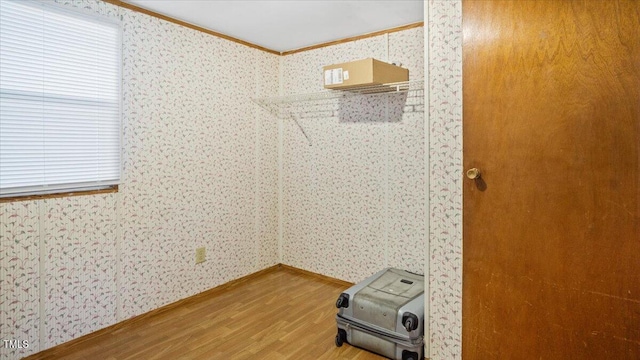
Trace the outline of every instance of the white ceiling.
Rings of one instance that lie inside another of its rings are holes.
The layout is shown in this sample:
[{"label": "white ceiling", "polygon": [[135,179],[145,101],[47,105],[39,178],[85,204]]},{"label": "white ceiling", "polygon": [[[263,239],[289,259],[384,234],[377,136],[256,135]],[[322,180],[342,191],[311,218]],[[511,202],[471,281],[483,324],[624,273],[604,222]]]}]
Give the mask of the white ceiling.
[{"label": "white ceiling", "polygon": [[423,21],[423,0],[286,0],[282,1],[264,0],[126,0],[124,1],[143,8],[276,51],[282,52],[386,29]]}]

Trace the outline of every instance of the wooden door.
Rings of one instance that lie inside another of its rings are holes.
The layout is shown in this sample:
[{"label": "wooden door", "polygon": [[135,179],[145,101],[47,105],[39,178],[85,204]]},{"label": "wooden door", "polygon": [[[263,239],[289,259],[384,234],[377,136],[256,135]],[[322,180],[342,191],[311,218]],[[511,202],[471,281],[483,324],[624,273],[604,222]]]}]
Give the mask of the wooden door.
[{"label": "wooden door", "polygon": [[640,1],[606,0],[558,1],[463,0],[464,47],[463,52],[464,169],[478,168],[482,174],[479,180],[464,179],[463,316],[463,359],[640,359],[640,22]]}]

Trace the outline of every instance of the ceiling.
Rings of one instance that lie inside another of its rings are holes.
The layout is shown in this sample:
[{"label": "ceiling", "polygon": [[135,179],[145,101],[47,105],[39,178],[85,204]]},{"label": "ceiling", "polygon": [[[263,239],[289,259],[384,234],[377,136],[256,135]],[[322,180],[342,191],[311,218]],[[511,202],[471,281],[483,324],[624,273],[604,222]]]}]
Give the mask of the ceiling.
[{"label": "ceiling", "polygon": [[235,38],[279,52],[283,52],[414,23],[423,21],[423,0],[297,0],[286,0],[282,1],[262,0],[125,0],[125,2]]}]

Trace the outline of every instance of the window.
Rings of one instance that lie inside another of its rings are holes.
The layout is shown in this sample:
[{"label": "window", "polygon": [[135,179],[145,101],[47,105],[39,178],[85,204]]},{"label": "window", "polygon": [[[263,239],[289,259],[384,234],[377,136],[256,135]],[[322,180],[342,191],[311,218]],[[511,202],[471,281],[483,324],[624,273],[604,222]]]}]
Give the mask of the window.
[{"label": "window", "polygon": [[120,174],[120,29],[118,24],[49,4],[33,1],[11,1],[1,0],[0,5],[0,197],[10,197],[100,189],[119,184]]}]

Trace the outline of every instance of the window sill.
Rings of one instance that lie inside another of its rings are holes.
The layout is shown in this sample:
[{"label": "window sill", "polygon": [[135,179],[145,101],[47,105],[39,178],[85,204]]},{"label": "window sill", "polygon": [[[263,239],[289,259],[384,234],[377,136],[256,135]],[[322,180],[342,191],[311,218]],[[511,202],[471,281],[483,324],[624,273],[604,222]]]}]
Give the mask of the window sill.
[{"label": "window sill", "polygon": [[0,198],[0,203],[4,203],[21,201],[40,200],[56,198],[71,197],[78,196],[93,195],[111,193],[118,193],[118,185],[114,185],[104,189],[95,190],[81,191],[59,193],[38,195],[31,195],[10,197]]}]

